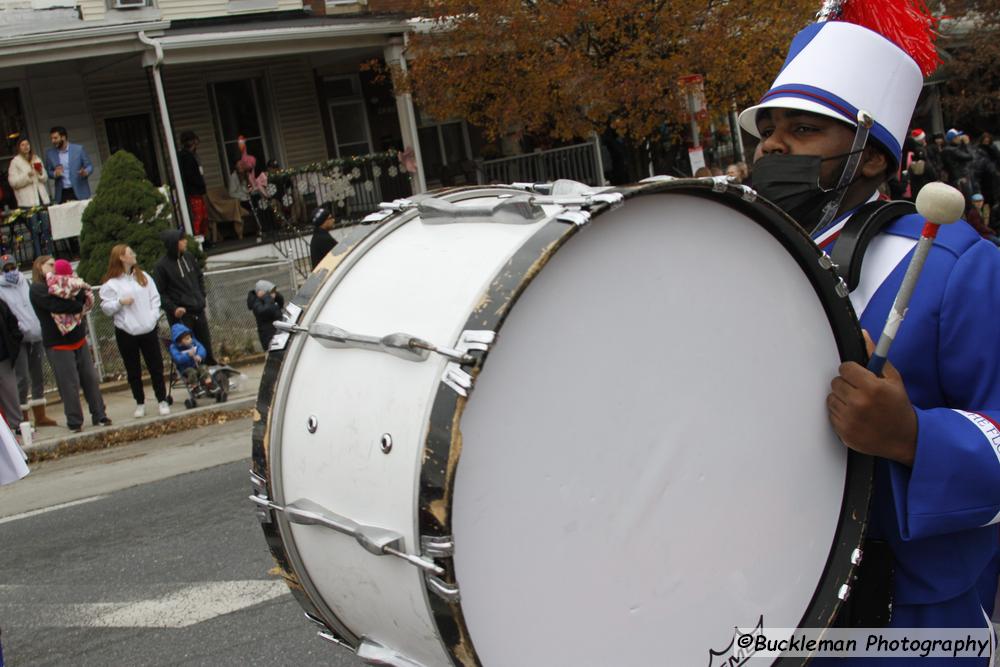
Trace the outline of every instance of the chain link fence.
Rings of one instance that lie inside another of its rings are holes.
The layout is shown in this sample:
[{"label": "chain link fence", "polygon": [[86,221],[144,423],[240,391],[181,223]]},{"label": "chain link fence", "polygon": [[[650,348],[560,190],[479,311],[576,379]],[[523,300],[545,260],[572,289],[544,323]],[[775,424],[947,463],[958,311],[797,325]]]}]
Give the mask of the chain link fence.
[{"label": "chain link fence", "polygon": [[[257,281],[262,279],[272,282],[287,300],[291,298],[298,286],[294,263],[288,260],[208,271],[204,273],[207,298],[207,314],[215,356],[222,363],[228,363],[263,352],[258,337],[255,317],[247,306],[247,297]],[[127,375],[115,341],[113,319],[104,314],[100,306],[99,286],[94,286],[95,306],[87,318],[87,337],[98,373],[103,381],[124,380]],[[54,391],[56,386],[51,369],[46,362],[44,366],[46,391]],[[158,334],[163,341],[169,340],[169,325],[162,315],[158,327]],[[163,347],[165,367],[169,367],[168,351]]]}]

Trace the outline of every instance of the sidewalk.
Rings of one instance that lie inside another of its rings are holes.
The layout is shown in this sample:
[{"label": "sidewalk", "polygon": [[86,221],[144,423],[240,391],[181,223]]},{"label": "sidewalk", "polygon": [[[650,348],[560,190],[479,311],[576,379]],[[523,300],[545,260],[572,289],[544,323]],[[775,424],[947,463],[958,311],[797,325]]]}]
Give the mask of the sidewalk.
[{"label": "sidewalk", "polygon": [[[68,430],[60,401],[47,405],[47,416],[58,422],[60,426],[39,428],[34,432],[32,442],[25,450],[31,463],[80,452],[108,448],[118,445],[250,416],[255,402],[264,365],[262,360],[246,366],[233,366],[243,375],[234,379],[239,385],[230,393],[227,403],[217,403],[211,398],[199,399],[197,407],[190,409],[184,408],[184,400],[188,395],[183,385],[178,384],[171,392],[174,400],[170,415],[160,417],[153,392],[147,380],[145,388],[146,396],[146,417],[134,418],[135,403],[127,384],[117,382],[101,386],[108,416],[114,424],[108,427],[92,426],[86,402],[81,398],[86,420],[82,433],[72,433]],[[250,447],[248,435],[247,451],[249,456]]]}]

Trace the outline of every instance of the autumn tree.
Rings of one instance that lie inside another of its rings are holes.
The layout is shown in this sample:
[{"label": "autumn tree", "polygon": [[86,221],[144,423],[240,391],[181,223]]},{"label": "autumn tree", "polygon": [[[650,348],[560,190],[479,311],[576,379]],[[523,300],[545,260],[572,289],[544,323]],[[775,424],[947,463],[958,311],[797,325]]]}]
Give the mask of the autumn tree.
[{"label": "autumn tree", "polygon": [[942,101],[946,114],[957,122],[970,124],[965,129],[996,130],[995,124],[1000,113],[1000,70],[996,67],[1000,57],[1000,0],[953,0],[945,4],[946,19],[942,25],[942,46],[948,54],[936,78],[945,80]]},{"label": "autumn tree", "polygon": [[816,0],[786,0],[782,2],[710,0],[505,0],[414,0],[411,9],[426,18],[426,30],[416,32],[408,48],[408,73],[396,82],[412,91],[420,107],[436,118],[461,117],[482,128],[492,139],[514,131],[566,140],[612,131],[634,147],[663,139],[683,125],[687,102],[677,83],[683,75],[703,74],[708,108],[718,113],[755,102],[778,72],[792,37],[813,19],[819,4]]}]

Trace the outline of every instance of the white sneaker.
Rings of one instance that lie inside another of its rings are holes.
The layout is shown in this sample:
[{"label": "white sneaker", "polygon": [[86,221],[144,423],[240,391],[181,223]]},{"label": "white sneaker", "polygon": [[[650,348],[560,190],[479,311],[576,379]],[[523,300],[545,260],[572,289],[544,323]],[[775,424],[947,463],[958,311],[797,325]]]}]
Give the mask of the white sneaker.
[{"label": "white sneaker", "polygon": [[138,404],[133,414],[134,418],[141,418],[145,416],[145,404]]},{"label": "white sneaker", "polygon": [[165,401],[161,401],[158,405],[158,411],[161,416],[165,416],[170,414],[170,408],[169,404]]}]

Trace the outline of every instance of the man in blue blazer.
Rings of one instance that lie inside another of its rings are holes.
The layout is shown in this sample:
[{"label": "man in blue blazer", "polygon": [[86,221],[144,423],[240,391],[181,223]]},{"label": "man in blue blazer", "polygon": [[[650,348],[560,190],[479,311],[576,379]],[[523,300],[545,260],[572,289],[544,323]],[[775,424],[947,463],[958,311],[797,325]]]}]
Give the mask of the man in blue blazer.
[{"label": "man in blue blazer", "polygon": [[51,129],[50,136],[53,147],[45,152],[45,168],[54,185],[53,202],[57,204],[69,201],[90,199],[91,195],[89,176],[93,173],[94,167],[84,147],[69,142],[65,127],[58,126]]}]

